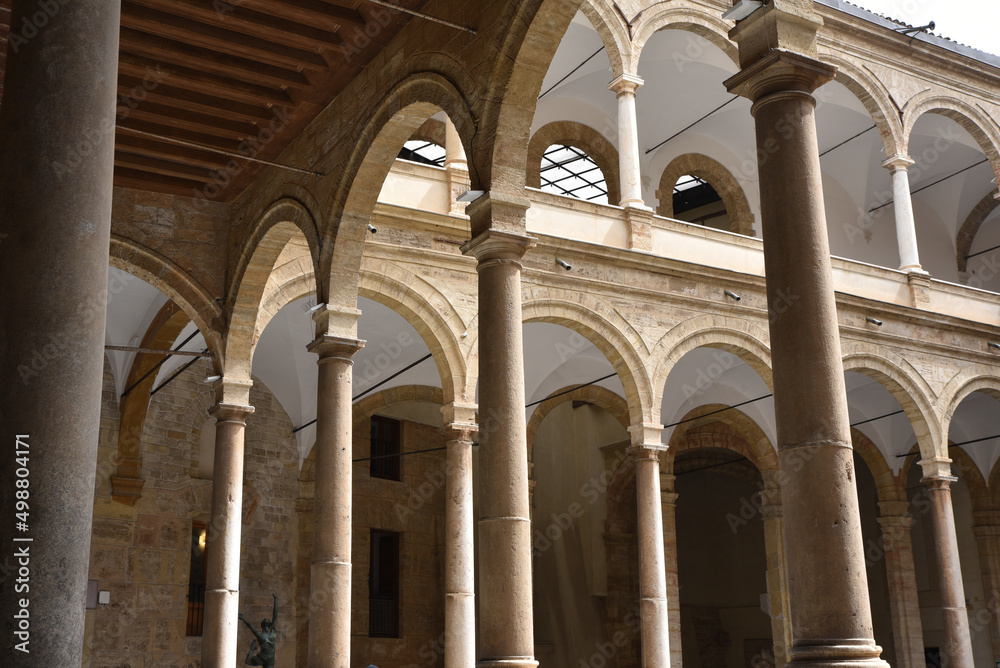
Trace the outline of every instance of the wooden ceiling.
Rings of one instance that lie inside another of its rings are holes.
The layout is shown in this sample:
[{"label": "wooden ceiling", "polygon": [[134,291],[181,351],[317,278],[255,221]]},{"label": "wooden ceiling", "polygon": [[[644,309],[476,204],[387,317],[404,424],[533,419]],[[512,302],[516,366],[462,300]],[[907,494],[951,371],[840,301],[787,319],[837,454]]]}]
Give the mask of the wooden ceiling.
[{"label": "wooden ceiling", "polygon": [[[361,0],[122,0],[118,89],[118,127],[115,158],[115,184],[124,187],[230,202],[266,166],[237,157],[244,155],[267,161],[273,160],[403,27],[412,16]],[[6,41],[10,18],[10,0],[0,0],[0,36]],[[393,0],[394,4],[418,11],[427,0]]]}]

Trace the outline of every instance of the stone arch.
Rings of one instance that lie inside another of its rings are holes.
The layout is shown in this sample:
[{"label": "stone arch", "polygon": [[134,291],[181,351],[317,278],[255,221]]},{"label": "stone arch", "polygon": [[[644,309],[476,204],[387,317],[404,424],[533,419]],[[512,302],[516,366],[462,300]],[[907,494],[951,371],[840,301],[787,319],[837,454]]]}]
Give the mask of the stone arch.
[{"label": "stone arch", "polygon": [[359,295],[385,305],[403,317],[418,333],[433,356],[442,383],[443,395],[447,402],[472,400],[464,392],[468,385],[466,361],[459,338],[461,332],[465,330],[465,324],[448,299],[425,280],[411,273],[394,263],[365,259],[359,281]]},{"label": "stone arch", "polygon": [[672,219],[674,215],[672,194],[679,178],[685,175],[692,175],[707,181],[721,197],[730,218],[730,231],[747,236],[754,236],[754,218],[745,194],[739,183],[729,170],[719,162],[706,155],[694,153],[687,153],[674,158],[664,170],[656,195],[659,200],[657,214]]},{"label": "stone arch", "polygon": [[768,386],[773,388],[771,372],[771,357],[769,347],[764,343],[767,334],[749,321],[707,314],[694,317],[677,325],[666,333],[656,345],[650,357],[651,366],[654,370],[652,379],[654,395],[654,408],[657,412],[656,420],[660,420],[658,413],[663,391],[671,370],[688,353],[699,348],[714,348],[733,354],[752,367]]},{"label": "stone arch", "polygon": [[[319,264],[319,299],[331,305],[352,308],[357,300],[357,278],[359,274],[367,229],[383,184],[401,148],[426,121],[443,110],[453,122],[469,156],[472,137],[476,134],[476,125],[465,97],[449,79],[433,71],[408,76],[388,92],[375,109],[346,159],[324,236]],[[337,333],[353,337],[352,323]],[[472,173],[473,187],[478,178]]]},{"label": "stone arch", "polygon": [[[252,243],[248,245],[238,261],[230,296],[232,310],[227,331],[225,376],[230,379],[250,380],[253,349],[267,322],[274,313],[264,314],[262,306],[269,290],[274,290],[275,268],[284,251],[296,238],[308,248],[311,268],[314,270],[319,251],[317,227],[314,220],[304,206],[292,200],[281,200],[269,207],[258,223],[251,237]],[[303,267],[298,264],[299,274]]]},{"label": "stone arch", "polygon": [[868,71],[849,60],[835,54],[826,53],[822,55],[824,61],[839,68],[834,79],[856,96],[868,112],[880,135],[885,153],[889,157],[906,153],[903,137],[903,126],[898,109],[884,85]]},{"label": "stone arch", "polygon": [[470,159],[470,173],[474,173],[484,189],[514,196],[522,192],[526,179],[527,151],[531,128],[544,78],[562,39],[573,18],[585,0],[522,0],[511,4],[499,25],[509,25],[489,76],[489,86],[482,98],[486,101]]},{"label": "stone arch", "polygon": [[601,38],[608,56],[612,72],[612,79],[621,75],[625,70],[631,48],[630,36],[619,15],[611,10],[609,4],[592,0],[585,0],[579,10],[585,15]]},{"label": "stone arch", "polygon": [[617,149],[601,134],[587,125],[573,121],[557,121],[545,125],[538,130],[529,142],[527,164],[527,187],[541,188],[540,170],[544,152],[551,146],[556,144],[569,145],[586,153],[600,168],[607,185],[609,204],[617,204],[621,199],[619,155]]},{"label": "stone arch", "polygon": [[582,335],[597,347],[612,365],[625,389],[625,396],[629,409],[631,424],[640,424],[650,409],[648,402],[651,393],[643,362],[633,339],[627,335],[630,329],[621,317],[617,317],[625,327],[607,318],[598,309],[600,305],[579,303],[552,296],[541,296],[536,293],[533,300],[525,302],[522,308],[523,323],[544,322],[561,325]]},{"label": "stone arch", "polygon": [[853,427],[851,431],[852,444],[855,451],[865,463],[874,478],[880,502],[905,500],[905,491],[903,483],[903,479],[899,479],[894,476],[882,452],[867,436]]},{"label": "stone arch", "polygon": [[627,430],[630,425],[629,409],[626,401],[617,394],[605,388],[595,385],[579,388],[566,387],[552,393],[554,396],[541,402],[535,409],[527,425],[527,447],[529,464],[533,461],[533,446],[536,433],[547,415],[561,404],[572,401],[584,401],[595,405],[605,410],[616,419],[623,428]]},{"label": "stone arch", "polygon": [[633,38],[632,58],[629,64],[629,73],[637,74],[641,55],[648,41],[656,32],[666,29],[684,30],[701,36],[722,50],[738,67],[739,65],[737,45],[728,38],[732,23],[723,19],[719,16],[705,11],[696,5],[670,4],[656,4],[641,16],[638,25],[633,27]]},{"label": "stone arch", "polygon": [[110,264],[143,280],[159,290],[184,310],[202,333],[212,354],[214,370],[218,373],[224,368],[224,343],[223,339],[224,319],[222,309],[209,292],[200,285],[185,272],[166,258],[125,238],[113,235],[110,244]]},{"label": "stone arch", "polygon": [[432,143],[445,148],[446,140],[446,127],[444,122],[434,118],[431,118],[426,121],[411,135],[410,140],[417,140]]},{"label": "stone arch", "polygon": [[858,372],[871,378],[884,387],[896,400],[904,411],[914,432],[923,457],[946,456],[946,454],[935,455],[941,451],[941,441],[937,438],[938,427],[936,414],[933,408],[933,391],[919,375],[907,372],[905,363],[888,350],[866,344],[868,350],[862,350],[852,345],[844,345],[844,371]]},{"label": "stone arch", "polygon": [[949,118],[957,123],[973,137],[992,166],[996,178],[1000,179],[1000,137],[994,129],[987,115],[980,109],[961,100],[928,90],[913,97],[903,107],[903,146],[909,151],[910,138],[914,127],[919,118],[927,113],[935,113]]},{"label": "stone arch", "polygon": [[[1000,402],[1000,374],[994,369],[985,369],[979,366],[971,366],[956,375],[945,387],[941,392],[939,405],[943,410],[941,414],[940,435],[942,443],[947,443],[950,426],[955,412],[964,400],[974,392],[981,392]],[[946,452],[943,456],[948,456]]]},{"label": "stone arch", "polygon": [[675,428],[663,460],[665,472],[673,473],[675,460],[678,455],[706,448],[720,448],[734,451],[748,459],[762,476],[766,471],[778,471],[777,451],[758,424],[742,411],[722,404],[704,404],[689,411],[682,419],[682,423]]},{"label": "stone arch", "polygon": [[[422,385],[405,385],[391,388],[370,394],[354,403],[352,407],[352,421],[355,426],[374,415],[383,409],[396,405],[412,402],[424,402],[444,405],[444,396],[441,389]],[[299,480],[303,482],[315,482],[315,459],[316,453],[314,444],[304,460],[301,468]]]},{"label": "stone arch", "polygon": [[1000,191],[992,191],[980,200],[967,217],[956,236],[956,254],[958,273],[968,272],[968,256],[976,236],[985,221],[996,208],[1000,207]]}]

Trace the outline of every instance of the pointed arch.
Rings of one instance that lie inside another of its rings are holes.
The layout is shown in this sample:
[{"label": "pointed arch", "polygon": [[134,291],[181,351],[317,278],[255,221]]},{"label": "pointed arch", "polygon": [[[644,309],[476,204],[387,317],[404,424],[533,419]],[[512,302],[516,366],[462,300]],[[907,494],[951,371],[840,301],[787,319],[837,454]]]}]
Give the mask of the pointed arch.
[{"label": "pointed arch", "polygon": [[[357,302],[357,278],[359,274],[367,229],[384,182],[401,148],[428,119],[443,110],[454,124],[469,156],[476,125],[467,101],[457,86],[444,76],[435,72],[423,72],[408,76],[389,91],[375,109],[345,162],[324,233],[318,271],[320,300],[328,304],[350,308]],[[474,172],[471,176],[474,188],[478,179]],[[342,331],[342,335],[354,335],[349,331]]]},{"label": "pointed arch", "polygon": [[250,380],[254,347],[264,327],[274,314],[265,312],[263,307],[267,293],[275,289],[274,283],[281,278],[274,275],[279,259],[295,238],[308,256],[308,261],[296,262],[290,273],[314,272],[319,252],[317,226],[310,212],[299,201],[284,199],[273,203],[261,217],[251,235],[251,244],[247,245],[237,262],[229,299],[232,306],[226,339],[226,363],[224,375],[229,379]]}]

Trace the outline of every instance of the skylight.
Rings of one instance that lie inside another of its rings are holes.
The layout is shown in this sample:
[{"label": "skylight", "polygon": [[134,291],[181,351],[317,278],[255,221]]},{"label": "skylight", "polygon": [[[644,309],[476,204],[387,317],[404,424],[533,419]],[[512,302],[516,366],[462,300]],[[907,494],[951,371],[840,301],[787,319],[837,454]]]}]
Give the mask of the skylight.
[{"label": "skylight", "polygon": [[443,167],[446,159],[446,153],[444,148],[436,144],[429,142],[416,140],[406,142],[398,157],[410,161],[436,166]]},{"label": "skylight", "polygon": [[563,145],[553,145],[547,149],[542,158],[540,173],[542,190],[553,194],[566,195],[589,201],[605,204],[609,203],[605,177],[598,165],[584,152],[574,147]]}]

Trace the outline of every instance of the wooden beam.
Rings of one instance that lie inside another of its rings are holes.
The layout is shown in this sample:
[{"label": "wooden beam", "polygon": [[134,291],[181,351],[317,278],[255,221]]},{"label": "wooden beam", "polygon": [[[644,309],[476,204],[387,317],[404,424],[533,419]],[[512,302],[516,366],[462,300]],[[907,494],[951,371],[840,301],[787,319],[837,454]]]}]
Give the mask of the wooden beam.
[{"label": "wooden beam", "polygon": [[202,192],[205,186],[205,182],[149,174],[141,171],[115,166],[114,184],[119,187],[156,192],[161,192],[191,198]]},{"label": "wooden beam", "polygon": [[147,90],[142,79],[119,72],[118,84],[119,104],[135,103],[141,100],[146,100],[177,109],[181,112],[193,111],[223,118],[240,120],[250,122],[268,122],[275,116],[267,106],[241,103],[228,99],[187,90],[160,83]]},{"label": "wooden beam", "polygon": [[158,66],[164,77],[164,81],[173,86],[212,95],[219,95],[244,103],[266,106],[270,104],[286,105],[292,103],[291,97],[284,91],[246,83],[237,80],[206,73],[196,69],[167,64],[123,51],[119,57],[119,72],[134,76],[141,79]]},{"label": "wooden beam", "polygon": [[252,84],[257,83],[271,87],[281,89],[285,87],[306,88],[310,87],[310,81],[305,75],[298,71],[286,69],[200,47],[194,46],[122,26],[120,30],[121,51],[148,57],[153,59],[183,67],[196,63],[200,71],[247,82]]},{"label": "wooden beam", "polygon": [[329,69],[329,63],[319,54],[314,51],[300,49],[254,37],[235,31],[210,25],[166,12],[136,5],[126,5],[127,10],[123,11],[121,20],[122,26],[160,35],[193,45],[212,49],[281,67],[296,69],[303,68],[320,71]]},{"label": "wooden beam", "polygon": [[120,105],[118,109],[118,119],[132,118],[177,128],[206,133],[238,141],[257,136],[259,129],[255,124],[236,121],[227,121],[221,118],[190,111],[183,111],[146,100],[132,108]]},{"label": "wooden beam", "polygon": [[119,132],[116,136],[116,146],[124,152],[154,158],[168,159],[181,164],[205,168],[210,171],[224,168],[229,159],[220,154],[176,145],[153,139],[128,134],[127,132]]},{"label": "wooden beam", "polygon": [[164,159],[131,154],[120,149],[116,150],[114,162],[116,167],[128,168],[160,176],[167,176],[197,181],[205,183],[212,182],[211,170],[200,167],[194,167]]},{"label": "wooden beam", "polygon": [[302,24],[269,14],[249,10],[244,7],[234,5],[230,11],[218,11],[204,0],[171,0],[166,4],[160,0],[128,0],[127,4],[138,4],[149,7],[163,9],[177,15],[193,19],[204,23],[242,32],[250,36],[270,40],[278,40],[290,46],[309,50],[330,49],[343,44],[343,39],[335,33],[317,28],[312,24]]}]

